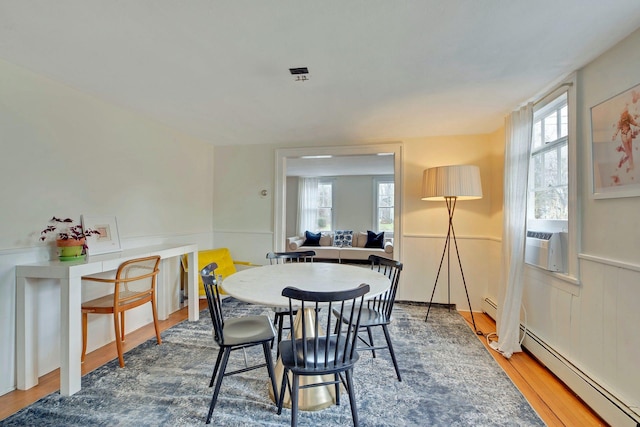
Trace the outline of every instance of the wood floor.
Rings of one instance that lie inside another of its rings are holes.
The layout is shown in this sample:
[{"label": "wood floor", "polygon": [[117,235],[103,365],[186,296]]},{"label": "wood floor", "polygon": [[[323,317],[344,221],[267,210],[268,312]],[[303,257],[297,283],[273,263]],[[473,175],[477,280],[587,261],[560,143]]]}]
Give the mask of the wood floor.
[{"label": "wood floor", "polygon": [[[553,374],[527,352],[515,353],[510,359],[506,359],[489,347],[485,336],[477,336],[543,420],[549,427],[562,426],[609,426],[602,419],[587,406],[567,387]],[[492,318],[486,314],[473,313],[477,329],[486,335],[496,331],[496,325]],[[459,312],[467,321],[472,331],[471,317],[469,312]]]},{"label": "wood floor", "polygon": [[[509,361],[490,349],[489,351],[529,402],[549,427],[562,426],[608,426],[592,411],[560,381],[526,352],[514,354]],[[45,396],[59,389],[59,372],[56,370],[40,378],[38,386],[26,391],[13,391],[0,397],[0,420],[5,418]],[[116,353],[115,344],[109,344],[88,354],[82,368],[83,375],[115,358]],[[125,351],[155,336],[152,324],[126,335]],[[488,315],[474,313],[477,328],[487,333],[495,331],[495,323]],[[160,321],[160,328],[164,330],[188,318],[187,308],[174,313],[166,321]],[[469,312],[460,313],[470,322]],[[201,308],[206,308],[206,301],[201,300]],[[487,346],[485,337],[479,336],[480,340]]]}]

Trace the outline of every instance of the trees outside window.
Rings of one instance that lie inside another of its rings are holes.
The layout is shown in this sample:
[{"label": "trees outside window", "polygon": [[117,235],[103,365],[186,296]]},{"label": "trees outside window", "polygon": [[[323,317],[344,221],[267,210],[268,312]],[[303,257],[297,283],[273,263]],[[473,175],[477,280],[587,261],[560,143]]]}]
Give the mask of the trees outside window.
[{"label": "trees outside window", "polygon": [[568,221],[569,196],[568,191],[568,118],[567,95],[565,93],[534,113],[531,156],[529,170],[529,181],[528,218],[534,220],[557,220]]},{"label": "trees outside window", "polygon": [[320,181],[318,185],[318,201],[317,224],[317,231],[328,231],[332,230],[333,202],[333,181]]}]

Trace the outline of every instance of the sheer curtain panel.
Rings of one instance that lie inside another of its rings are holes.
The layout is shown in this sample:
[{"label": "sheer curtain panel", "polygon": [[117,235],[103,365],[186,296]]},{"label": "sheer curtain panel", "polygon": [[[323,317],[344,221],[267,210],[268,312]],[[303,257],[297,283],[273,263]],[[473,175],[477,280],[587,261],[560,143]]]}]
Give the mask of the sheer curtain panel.
[{"label": "sheer curtain panel", "polygon": [[313,232],[317,229],[318,211],[318,190],[319,178],[301,178],[299,180],[298,191],[299,189],[298,200],[298,217],[297,226],[299,235],[303,235],[308,230]]},{"label": "sheer curtain panel", "polygon": [[513,353],[521,351],[520,342],[520,311],[523,289],[524,252],[526,233],[526,221],[529,161],[530,157],[533,114],[533,103],[529,104],[514,112],[506,119],[506,136],[504,178],[504,210],[500,284],[498,297],[497,326],[498,343],[493,342],[491,346],[509,359]]}]

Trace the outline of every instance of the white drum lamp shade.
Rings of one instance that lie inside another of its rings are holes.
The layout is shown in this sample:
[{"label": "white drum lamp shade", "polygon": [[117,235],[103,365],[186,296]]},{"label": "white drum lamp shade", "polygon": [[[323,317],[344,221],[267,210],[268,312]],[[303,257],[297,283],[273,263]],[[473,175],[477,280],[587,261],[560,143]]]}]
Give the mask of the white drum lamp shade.
[{"label": "white drum lamp shade", "polygon": [[422,200],[441,201],[449,197],[454,197],[460,200],[470,200],[482,198],[482,188],[479,167],[474,165],[451,165],[447,166],[442,166],[426,169],[423,173]]}]

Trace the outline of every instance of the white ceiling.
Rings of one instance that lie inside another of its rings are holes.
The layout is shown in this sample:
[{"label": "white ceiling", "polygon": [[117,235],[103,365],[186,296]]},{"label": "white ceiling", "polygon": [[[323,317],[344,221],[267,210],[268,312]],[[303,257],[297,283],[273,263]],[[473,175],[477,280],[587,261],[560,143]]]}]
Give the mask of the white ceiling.
[{"label": "white ceiling", "polygon": [[[636,0],[295,0],[28,0],[0,0],[0,58],[147,116],[217,145],[269,143],[287,144],[308,143],[339,144],[358,141],[387,141],[413,137],[492,132],[501,126],[505,114],[592,59],[640,26],[640,1]],[[309,81],[296,82],[287,70],[291,67],[309,67]]]}]

